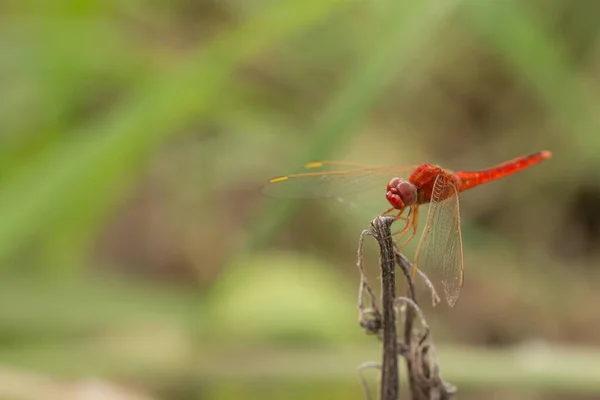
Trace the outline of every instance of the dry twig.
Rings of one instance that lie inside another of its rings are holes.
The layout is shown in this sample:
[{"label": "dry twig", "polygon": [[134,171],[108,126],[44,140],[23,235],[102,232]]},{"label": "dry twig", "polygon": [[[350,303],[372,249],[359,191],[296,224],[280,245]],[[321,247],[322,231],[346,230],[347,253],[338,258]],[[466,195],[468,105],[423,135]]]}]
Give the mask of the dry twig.
[{"label": "dry twig", "polygon": [[[371,222],[371,228],[363,231],[359,240],[358,259],[357,263],[361,277],[358,304],[360,325],[370,334],[374,334],[382,341],[383,347],[382,364],[366,363],[359,368],[362,374],[363,369],[376,366],[381,368],[380,393],[380,400],[397,400],[399,396],[398,354],[406,360],[410,395],[412,400],[428,400],[432,399],[447,400],[452,399],[456,389],[442,380],[440,376],[439,366],[429,327],[418,304],[412,272],[414,267],[399,250],[392,239],[390,229],[393,219],[389,217],[378,217]],[[363,248],[365,235],[373,236],[379,243],[382,293],[381,300],[381,312],[377,303],[377,299],[366,278],[363,263]],[[396,263],[400,267],[407,282],[406,297],[395,297],[395,267]],[[434,305],[441,301],[432,284],[422,272],[418,271],[420,276],[431,291]],[[403,339],[399,340],[396,330],[396,313],[403,317]],[[372,398],[361,374],[361,379],[367,400]],[[365,292],[368,297],[369,307],[365,303]]]}]

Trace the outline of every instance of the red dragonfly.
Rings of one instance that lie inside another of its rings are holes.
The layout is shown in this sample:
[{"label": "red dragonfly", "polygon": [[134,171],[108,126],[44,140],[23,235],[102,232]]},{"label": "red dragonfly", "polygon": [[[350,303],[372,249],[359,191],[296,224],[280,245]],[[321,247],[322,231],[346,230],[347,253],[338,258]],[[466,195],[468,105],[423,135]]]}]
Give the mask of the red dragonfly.
[{"label": "red dragonfly", "polygon": [[413,166],[395,166],[373,167],[353,163],[328,161],[307,163],[305,168],[335,167],[348,169],[320,172],[301,173],[273,178],[262,188],[262,192],[273,197],[304,198],[335,197],[360,192],[385,179],[387,183],[386,198],[391,207],[382,214],[405,222],[401,230],[393,233],[396,243],[409,234],[400,247],[404,246],[415,236],[418,226],[419,206],[430,203],[426,224],[415,254],[413,276],[418,269],[441,273],[441,280],[447,302],[452,308],[458,299],[464,280],[463,255],[459,208],[459,193],[487,182],[499,179],[532,166],[552,156],[550,151],[542,151],[537,153],[514,159],[484,170],[468,172],[453,172],[432,164],[424,164]]}]

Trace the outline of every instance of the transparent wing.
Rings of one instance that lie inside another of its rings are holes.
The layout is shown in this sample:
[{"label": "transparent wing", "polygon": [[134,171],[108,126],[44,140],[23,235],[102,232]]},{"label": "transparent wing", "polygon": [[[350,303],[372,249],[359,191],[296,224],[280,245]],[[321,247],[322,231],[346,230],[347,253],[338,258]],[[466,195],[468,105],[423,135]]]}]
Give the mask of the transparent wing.
[{"label": "transparent wing", "polygon": [[325,161],[321,162],[313,162],[305,165],[305,168],[317,171],[277,177],[272,179],[261,188],[261,192],[269,197],[288,198],[328,198],[357,193],[376,188],[383,191],[390,179],[396,176],[407,179],[411,172],[415,170],[417,166],[386,166],[380,167],[344,162]]},{"label": "transparent wing", "polygon": [[446,300],[451,307],[456,303],[462,287],[464,278],[462,240],[460,228],[459,201],[458,191],[451,178],[446,175],[439,175],[434,183],[431,201],[424,231],[416,251],[415,262],[416,267],[427,273],[431,273],[434,280],[441,276],[442,285]]}]

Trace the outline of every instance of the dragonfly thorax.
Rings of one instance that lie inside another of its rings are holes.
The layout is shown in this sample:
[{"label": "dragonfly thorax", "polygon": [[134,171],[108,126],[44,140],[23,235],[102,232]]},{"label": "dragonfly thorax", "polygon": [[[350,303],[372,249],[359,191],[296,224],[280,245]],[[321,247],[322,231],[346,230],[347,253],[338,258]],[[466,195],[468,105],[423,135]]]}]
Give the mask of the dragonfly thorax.
[{"label": "dragonfly thorax", "polygon": [[399,210],[416,203],[417,197],[417,190],[416,186],[409,182],[396,177],[391,179],[387,186],[386,197],[389,203],[395,208]]}]

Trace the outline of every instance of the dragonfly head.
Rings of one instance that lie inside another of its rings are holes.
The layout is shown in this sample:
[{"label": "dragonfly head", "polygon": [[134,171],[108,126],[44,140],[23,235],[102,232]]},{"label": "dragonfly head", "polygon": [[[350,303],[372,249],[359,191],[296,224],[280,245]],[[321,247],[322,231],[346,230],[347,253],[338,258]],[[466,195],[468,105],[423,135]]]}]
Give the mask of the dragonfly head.
[{"label": "dragonfly head", "polygon": [[411,183],[400,178],[396,177],[391,179],[387,186],[386,197],[389,203],[395,208],[399,210],[416,203],[417,197],[417,188]]}]

